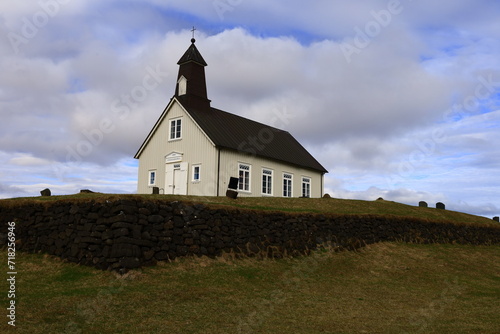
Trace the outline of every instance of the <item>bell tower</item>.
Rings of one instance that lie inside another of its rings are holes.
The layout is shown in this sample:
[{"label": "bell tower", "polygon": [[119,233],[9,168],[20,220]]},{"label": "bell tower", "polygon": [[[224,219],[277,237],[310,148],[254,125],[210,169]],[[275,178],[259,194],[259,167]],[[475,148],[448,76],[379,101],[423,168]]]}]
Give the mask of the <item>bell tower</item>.
[{"label": "bell tower", "polygon": [[210,101],[207,96],[207,91],[205,73],[205,67],[207,64],[203,58],[195,45],[196,40],[192,37],[191,44],[187,50],[177,63],[179,66],[175,96],[184,104],[189,107],[200,108],[210,108]]}]

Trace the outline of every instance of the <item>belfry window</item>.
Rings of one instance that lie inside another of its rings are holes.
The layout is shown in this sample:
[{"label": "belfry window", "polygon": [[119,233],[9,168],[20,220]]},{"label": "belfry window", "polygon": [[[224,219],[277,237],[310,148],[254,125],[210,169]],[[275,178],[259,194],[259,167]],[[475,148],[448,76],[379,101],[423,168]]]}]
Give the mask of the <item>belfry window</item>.
[{"label": "belfry window", "polygon": [[186,94],[187,92],[187,79],[183,76],[182,75],[178,81],[178,95],[181,96]]}]

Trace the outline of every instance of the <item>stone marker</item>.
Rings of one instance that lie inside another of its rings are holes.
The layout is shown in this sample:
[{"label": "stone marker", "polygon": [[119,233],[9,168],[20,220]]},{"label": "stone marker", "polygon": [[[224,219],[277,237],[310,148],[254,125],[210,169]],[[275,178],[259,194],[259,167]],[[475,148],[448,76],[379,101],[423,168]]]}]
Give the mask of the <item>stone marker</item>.
[{"label": "stone marker", "polygon": [[443,202],[440,202],[436,203],[436,209],[440,209],[445,210],[445,204],[441,203]]},{"label": "stone marker", "polygon": [[327,193],[326,192],[323,196],[323,198],[331,198],[331,196]]},{"label": "stone marker", "polygon": [[51,196],[51,192],[50,189],[47,188],[45,189],[41,191],[40,190],[41,196]]},{"label": "stone marker", "polygon": [[230,198],[235,199],[237,198],[238,192],[230,189],[229,188],[226,192],[226,196]]},{"label": "stone marker", "polygon": [[425,201],[420,201],[419,203],[419,207],[426,207],[427,209],[428,205]]},{"label": "stone marker", "polygon": [[152,194],[157,195],[159,194],[159,187],[153,187],[152,190]]},{"label": "stone marker", "polygon": [[94,193],[94,192],[88,189],[84,189],[80,190],[80,193]]},{"label": "stone marker", "polygon": [[500,217],[497,216],[493,218],[494,221],[499,222],[500,222]]},{"label": "stone marker", "polygon": [[239,178],[234,177],[230,177],[230,179],[228,187],[230,189],[237,189],[238,187]]}]

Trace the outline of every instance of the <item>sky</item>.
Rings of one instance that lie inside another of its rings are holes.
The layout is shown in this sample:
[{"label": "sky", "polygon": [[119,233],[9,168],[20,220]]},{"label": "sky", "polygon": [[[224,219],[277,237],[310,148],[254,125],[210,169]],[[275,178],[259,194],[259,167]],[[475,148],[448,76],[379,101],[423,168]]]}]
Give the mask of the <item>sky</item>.
[{"label": "sky", "polygon": [[287,130],[304,145],[329,172],[325,177],[325,192],[336,198],[374,200],[378,198],[413,205],[425,200],[433,208],[436,202],[445,202],[447,209],[490,217],[500,215],[500,22],[500,2],[493,0],[358,0],[319,0],[306,2],[295,0],[196,0],[188,1],[132,0],[42,0],[38,1],[2,1],[0,7],[0,198],[36,196],[47,186],[55,195],[72,194],[84,189],[108,193],[136,193],[138,162],[133,157],[174,93],[179,59],[189,46],[194,25],[197,47],[208,64],[206,70],[208,93],[214,107]]}]

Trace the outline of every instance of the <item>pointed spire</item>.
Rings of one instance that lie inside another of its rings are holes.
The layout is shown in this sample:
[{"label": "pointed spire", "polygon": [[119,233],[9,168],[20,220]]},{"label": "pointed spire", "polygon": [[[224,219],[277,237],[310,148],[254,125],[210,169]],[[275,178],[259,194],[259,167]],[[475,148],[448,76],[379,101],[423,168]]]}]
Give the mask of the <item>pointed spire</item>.
[{"label": "pointed spire", "polygon": [[195,39],[193,37],[191,40],[191,45],[178,62],[179,63],[176,64],[181,65],[190,61],[196,62],[197,63],[203,66],[207,66],[207,64],[196,47],[194,43],[195,43]]}]

